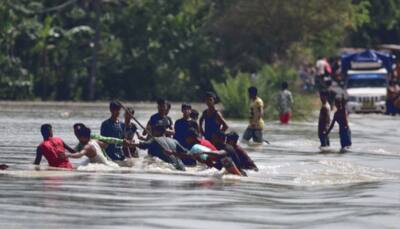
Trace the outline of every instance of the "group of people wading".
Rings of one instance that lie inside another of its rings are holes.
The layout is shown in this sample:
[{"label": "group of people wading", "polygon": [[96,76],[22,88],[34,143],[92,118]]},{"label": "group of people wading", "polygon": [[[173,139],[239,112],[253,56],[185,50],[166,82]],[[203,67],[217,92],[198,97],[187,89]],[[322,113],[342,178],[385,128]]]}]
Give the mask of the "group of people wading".
[{"label": "group of people wading", "polygon": [[[257,166],[245,151],[238,145],[239,135],[234,132],[227,133],[229,127],[222,114],[216,107],[217,96],[211,92],[207,92],[204,99],[207,109],[202,112],[199,119],[199,113],[189,104],[185,103],[181,105],[182,117],[174,123],[168,115],[172,105],[164,99],[158,99],[157,104],[158,112],[151,116],[145,127],[134,117],[134,110],[123,106],[120,102],[111,102],[109,106],[111,117],[102,123],[100,134],[93,134],[90,128],[81,122],[73,125],[74,133],[79,142],[75,148],[69,147],[62,139],[53,136],[52,126],[48,124],[41,125],[41,133],[43,137],[43,141],[37,148],[34,164],[39,165],[44,155],[50,167],[69,169],[75,168],[68,159],[86,157],[86,164],[92,163],[101,164],[112,167],[132,167],[135,159],[139,157],[139,149],[147,150],[149,156],[158,158],[163,161],[172,165],[175,169],[183,171],[188,167],[202,164],[208,167],[220,170],[224,168],[227,173],[242,176],[246,175],[245,169],[258,171]],[[263,130],[264,126],[263,115],[264,105],[262,99],[257,96],[257,91],[256,87],[250,87],[248,91],[250,100],[250,123],[243,136],[243,140],[252,140],[257,143],[263,143]],[[124,109],[124,122],[119,120],[120,114]],[[139,132],[136,124],[142,128],[143,132]]]}]

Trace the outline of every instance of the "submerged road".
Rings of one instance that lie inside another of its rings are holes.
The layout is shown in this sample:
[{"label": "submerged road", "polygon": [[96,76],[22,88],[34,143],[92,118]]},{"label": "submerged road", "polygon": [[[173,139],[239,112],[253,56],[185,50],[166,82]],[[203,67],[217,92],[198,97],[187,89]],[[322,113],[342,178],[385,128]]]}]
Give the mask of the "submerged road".
[{"label": "submerged road", "polygon": [[[68,172],[46,171],[34,172],[31,165],[35,154],[35,148],[41,141],[39,126],[44,123],[53,123],[55,135],[61,137],[70,145],[76,145],[72,130],[73,122],[84,122],[98,134],[100,123],[108,117],[107,104],[68,104],[22,103],[13,104],[0,102],[0,163],[7,163],[10,167],[9,171],[0,172],[0,228],[211,228],[398,228],[400,224],[400,117],[391,117],[380,115],[350,115],[353,138],[352,152],[344,154],[334,153],[321,154],[318,149],[319,143],[316,133],[316,122],[296,122],[288,126],[282,126],[275,122],[267,122],[265,135],[272,144],[260,146],[244,145],[260,169],[259,173],[249,171],[249,177],[241,178],[225,176],[214,170],[191,169],[187,172],[178,172],[158,161],[152,163],[141,153],[133,168],[116,171],[109,171],[101,167],[82,168],[78,171]],[[144,122],[156,110],[152,104],[135,104],[137,118]],[[229,121],[231,128],[242,134],[246,126],[245,122]],[[337,127],[331,135],[334,150],[340,150]],[[171,115],[175,120],[180,116],[178,106],[174,106]],[[77,166],[80,160],[73,160]]]}]

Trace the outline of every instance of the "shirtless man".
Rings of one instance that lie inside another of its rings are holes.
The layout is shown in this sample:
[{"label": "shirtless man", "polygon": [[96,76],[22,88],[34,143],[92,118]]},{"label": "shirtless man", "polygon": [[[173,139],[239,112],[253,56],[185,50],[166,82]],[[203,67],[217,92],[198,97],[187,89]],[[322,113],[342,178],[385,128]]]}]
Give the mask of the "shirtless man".
[{"label": "shirtless man", "polygon": [[96,140],[91,139],[91,131],[89,128],[85,127],[81,127],[77,132],[77,136],[81,145],[83,146],[82,150],[76,153],[72,154],[66,154],[64,155],[68,158],[80,158],[84,156],[88,158],[89,163],[103,164],[108,166],[115,167],[119,167],[117,164],[108,159],[106,155],[104,154],[103,150],[107,148],[107,144],[103,142]]},{"label": "shirtless man", "polygon": [[235,132],[231,132],[226,135],[226,144],[232,146],[236,153],[239,158],[240,164],[236,165],[239,169],[250,170],[258,171],[258,169],[254,162],[243,148],[238,145],[239,135]]},{"label": "shirtless man", "polygon": [[322,105],[320,111],[318,125],[318,134],[320,141],[320,148],[327,147],[331,146],[330,145],[329,137],[327,134],[330,124],[330,118],[331,108],[329,103],[328,102],[328,92],[326,91],[321,91],[320,94],[320,98]]}]

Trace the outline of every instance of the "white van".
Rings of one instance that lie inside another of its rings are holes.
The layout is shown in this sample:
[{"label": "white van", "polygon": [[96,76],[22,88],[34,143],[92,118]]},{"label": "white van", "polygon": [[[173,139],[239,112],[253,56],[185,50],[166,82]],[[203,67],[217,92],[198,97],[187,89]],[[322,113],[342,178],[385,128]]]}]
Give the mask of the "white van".
[{"label": "white van", "polygon": [[386,111],[386,101],[388,81],[388,71],[384,68],[376,70],[349,70],[347,73],[346,86],[346,90],[348,95],[348,99],[347,108],[350,113],[372,112],[376,112],[383,113]]}]

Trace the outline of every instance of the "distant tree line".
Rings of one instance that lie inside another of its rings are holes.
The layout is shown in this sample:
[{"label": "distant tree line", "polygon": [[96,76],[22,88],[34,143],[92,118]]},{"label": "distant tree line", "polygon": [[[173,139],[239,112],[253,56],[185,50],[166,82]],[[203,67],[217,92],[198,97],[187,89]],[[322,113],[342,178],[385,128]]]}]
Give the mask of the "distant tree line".
[{"label": "distant tree line", "polygon": [[381,43],[394,43],[400,40],[400,1],[396,0],[287,0],[123,0],[2,0],[0,4],[0,99],[85,100],[97,100],[117,98],[132,100],[149,100],[162,96],[174,100],[200,100],[203,91],[212,89],[212,82],[224,82],[227,76],[226,71],[251,73],[259,71],[265,63],[277,63],[293,66],[304,61],[313,61],[317,56],[335,54],[341,46],[372,47]]}]

